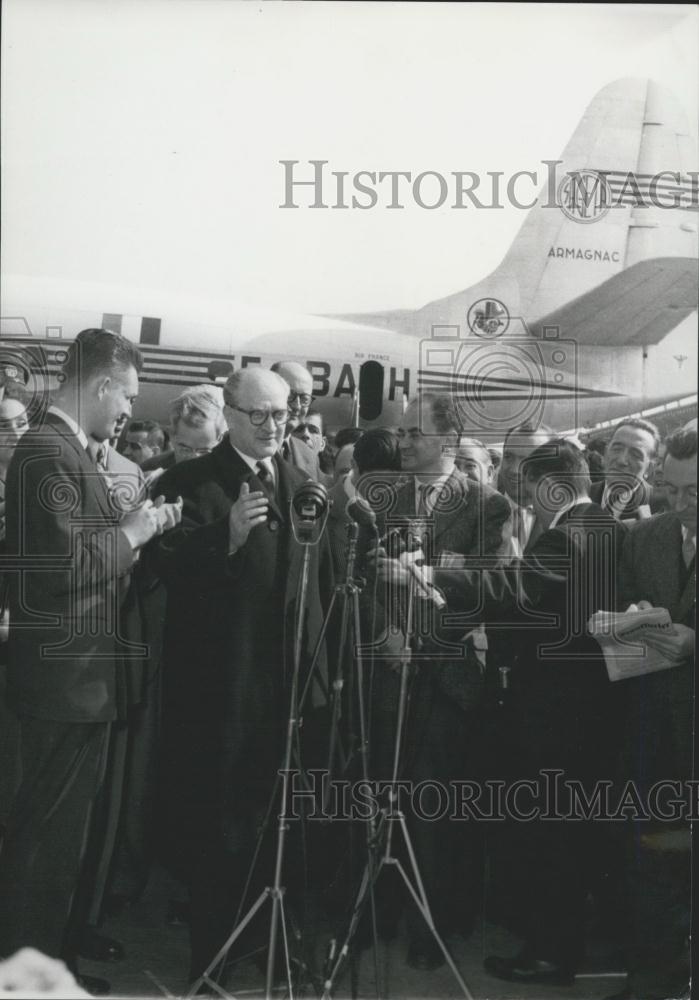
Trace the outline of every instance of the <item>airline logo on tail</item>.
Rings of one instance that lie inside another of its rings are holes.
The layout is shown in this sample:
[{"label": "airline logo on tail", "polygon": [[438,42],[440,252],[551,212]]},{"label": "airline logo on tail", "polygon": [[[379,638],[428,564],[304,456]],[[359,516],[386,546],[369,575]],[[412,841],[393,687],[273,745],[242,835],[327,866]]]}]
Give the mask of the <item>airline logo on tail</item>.
[{"label": "airline logo on tail", "polygon": [[604,217],[613,208],[627,207],[636,208],[647,208],[654,207],[664,209],[684,208],[696,211],[699,206],[699,173],[695,172],[683,176],[676,172],[662,171],[654,175],[606,170],[587,169],[567,173],[558,186],[558,199],[561,210],[570,220],[584,224],[592,223]]}]

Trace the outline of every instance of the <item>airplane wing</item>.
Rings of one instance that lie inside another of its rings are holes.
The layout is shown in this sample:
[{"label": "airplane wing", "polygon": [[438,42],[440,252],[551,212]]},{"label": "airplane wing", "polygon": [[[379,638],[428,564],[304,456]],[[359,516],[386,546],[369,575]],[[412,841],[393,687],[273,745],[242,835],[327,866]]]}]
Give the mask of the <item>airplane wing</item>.
[{"label": "airplane wing", "polygon": [[579,344],[598,344],[612,346],[657,344],[698,306],[699,269],[697,259],[685,257],[666,257],[641,261],[618,273],[595,288],[530,324],[534,336],[541,337],[545,327],[558,327],[562,336],[573,339]]}]

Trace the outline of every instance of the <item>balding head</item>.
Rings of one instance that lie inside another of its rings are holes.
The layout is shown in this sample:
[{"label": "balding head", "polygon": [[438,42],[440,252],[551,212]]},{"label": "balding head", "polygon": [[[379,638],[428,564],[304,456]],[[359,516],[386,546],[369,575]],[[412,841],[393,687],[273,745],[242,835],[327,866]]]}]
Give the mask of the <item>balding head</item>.
[{"label": "balding head", "polygon": [[288,414],[287,409],[288,383],[276,373],[259,367],[250,367],[232,373],[224,387],[224,415],[228,424],[230,440],[234,447],[249,456],[258,459],[271,456],[277,451],[283,439]]},{"label": "balding head", "polygon": [[288,402],[290,413],[287,429],[287,433],[291,433],[300,423],[304,421],[313,400],[312,395],[313,379],[309,371],[300,363],[289,361],[282,361],[274,364],[271,370],[283,378],[288,386]]}]

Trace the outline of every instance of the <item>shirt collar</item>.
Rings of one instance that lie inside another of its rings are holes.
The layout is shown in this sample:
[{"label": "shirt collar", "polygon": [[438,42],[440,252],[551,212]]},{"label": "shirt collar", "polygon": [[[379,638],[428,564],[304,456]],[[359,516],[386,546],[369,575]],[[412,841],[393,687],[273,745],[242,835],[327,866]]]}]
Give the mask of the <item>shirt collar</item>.
[{"label": "shirt collar", "polygon": [[233,449],[255,474],[257,474],[259,464],[261,463],[265,466],[272,476],[274,476],[274,464],[271,457],[266,457],[261,459],[248,455],[236,447],[237,446],[230,444]]},{"label": "shirt collar", "polygon": [[558,510],[556,512],[552,520],[549,525],[549,529],[553,528],[557,525],[561,518],[566,512],[583,503],[587,503],[591,502],[589,496],[582,496],[576,498]]},{"label": "shirt collar", "polygon": [[685,526],[681,524],[681,529],[683,544],[690,538],[694,544],[696,550],[696,532],[690,533],[690,530]]},{"label": "shirt collar", "polygon": [[440,498],[443,489],[452,474],[453,470],[428,479],[421,479],[416,475],[415,480],[416,508],[416,513],[419,513],[423,496],[425,512],[431,513]]},{"label": "shirt collar", "polygon": [[605,481],[601,503],[602,507],[608,506],[610,502],[610,495],[617,494],[618,498],[623,498],[624,502],[624,507],[628,505],[638,493],[641,488],[641,481],[639,480],[634,485],[628,486],[624,484],[609,484]]},{"label": "shirt collar", "polygon": [[67,425],[69,429],[77,438],[84,449],[89,452],[87,436],[84,431],[74,419],[53,403],[48,409],[48,412],[56,416]]}]

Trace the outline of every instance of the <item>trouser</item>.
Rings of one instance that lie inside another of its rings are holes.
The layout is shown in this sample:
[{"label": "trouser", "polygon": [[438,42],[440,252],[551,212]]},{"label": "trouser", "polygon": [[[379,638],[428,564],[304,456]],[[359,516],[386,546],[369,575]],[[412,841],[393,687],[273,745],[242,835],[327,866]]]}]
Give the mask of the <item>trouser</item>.
[{"label": "trouser", "polygon": [[627,874],[631,907],[630,917],[628,959],[630,983],[639,996],[677,996],[685,989],[689,978],[689,959],[687,945],[690,933],[691,913],[691,838],[689,829],[667,829],[646,834],[639,822],[628,837]]},{"label": "trouser", "polygon": [[74,950],[73,931],[81,918],[71,912],[76,902],[76,892],[88,849],[94,806],[104,779],[110,727],[109,723],[66,723],[24,717],[21,721],[21,747],[22,779],[8,821],[7,833],[0,859],[0,956],[10,955],[22,946],[32,946],[51,956],[71,957]]},{"label": "trouser", "polygon": [[[404,802],[407,830],[426,897],[437,928],[444,934],[454,929],[469,930],[480,908],[483,873],[483,849],[482,832],[476,825],[453,817],[456,782],[473,778],[471,742],[469,738],[469,715],[441,691],[430,669],[422,669],[412,680],[404,727],[404,743],[399,779],[410,781],[410,790]],[[373,698],[372,778],[389,779],[392,775],[400,681],[398,672],[384,670],[375,674]],[[410,935],[415,944],[431,935],[408,890],[396,892],[397,880],[390,879],[386,885],[382,874],[378,905],[396,919],[401,902],[407,902],[407,918]],[[393,845],[412,883],[416,880],[401,830],[394,829]]]}]

